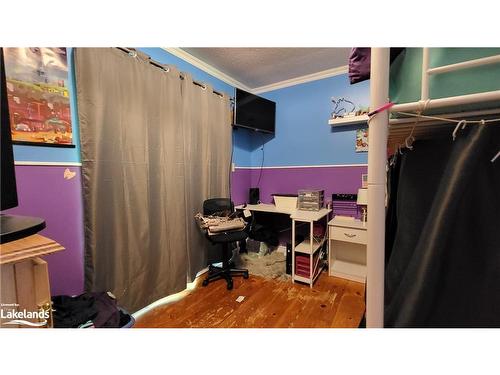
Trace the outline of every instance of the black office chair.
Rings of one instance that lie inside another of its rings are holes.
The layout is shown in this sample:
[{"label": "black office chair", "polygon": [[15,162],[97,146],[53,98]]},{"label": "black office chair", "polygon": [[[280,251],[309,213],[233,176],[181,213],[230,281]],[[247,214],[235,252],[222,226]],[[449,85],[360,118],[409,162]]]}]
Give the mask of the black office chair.
[{"label": "black office chair", "polygon": [[[220,279],[225,279],[227,283],[227,289],[230,290],[233,288],[233,283],[232,276],[242,276],[248,280],[249,274],[247,269],[236,269],[230,261],[231,248],[230,248],[229,244],[245,240],[248,236],[246,229],[239,231],[222,232],[219,234],[209,236],[207,233],[207,238],[214,244],[220,244],[222,249],[222,267],[220,267],[209,265],[209,273],[201,285],[206,286],[211,282]],[[204,201],[203,208],[203,215],[224,216],[234,215],[234,206],[232,200],[225,198],[215,198]]]}]

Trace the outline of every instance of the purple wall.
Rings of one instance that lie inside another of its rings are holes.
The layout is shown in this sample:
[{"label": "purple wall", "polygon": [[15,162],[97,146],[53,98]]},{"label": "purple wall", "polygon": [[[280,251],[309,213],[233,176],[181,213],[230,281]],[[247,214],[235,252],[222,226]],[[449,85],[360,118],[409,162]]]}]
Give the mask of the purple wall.
[{"label": "purple wall", "polygon": [[248,200],[248,194],[249,188],[251,184],[251,177],[252,169],[242,169],[238,168],[233,172],[231,174],[231,197],[235,205],[246,203]]},{"label": "purple wall", "polygon": [[[51,289],[52,295],[65,294],[71,295],[83,293],[83,222],[81,179],[80,167],[52,166],[17,166],[16,168],[16,174],[19,206],[13,209],[4,211],[6,213],[41,217],[46,220],[46,229],[39,233],[60,243],[66,250],[44,257],[48,264]],[[64,172],[66,168],[77,174],[71,179],[64,179]]]},{"label": "purple wall", "polygon": [[[356,193],[361,186],[361,175],[367,173],[367,166],[358,166],[292,167],[281,168],[279,167],[273,168],[263,169],[259,185],[261,201],[265,203],[272,203],[272,193],[292,193],[296,194],[299,189],[316,188],[325,190],[325,201],[330,201],[332,193]],[[248,199],[248,188],[251,186],[256,186],[259,179],[260,169],[241,168],[236,170],[233,174],[232,192],[234,203],[245,203]]]},{"label": "purple wall", "polygon": [[[260,192],[260,198],[263,203],[273,203],[272,193],[291,193],[296,194],[299,189],[315,188],[325,190],[325,202],[331,201],[332,193],[352,193],[357,194],[357,190],[361,187],[361,175],[367,173],[367,166],[358,166],[292,167],[285,168],[281,167],[263,169],[259,184]],[[259,179],[260,169],[238,168],[232,175],[232,196],[235,204],[248,203],[248,187],[256,186]],[[340,203],[345,209],[333,209],[336,214],[359,217],[359,212],[355,203],[348,204]],[[291,234],[290,230],[284,230],[280,235],[280,243],[283,245],[290,240]]]}]

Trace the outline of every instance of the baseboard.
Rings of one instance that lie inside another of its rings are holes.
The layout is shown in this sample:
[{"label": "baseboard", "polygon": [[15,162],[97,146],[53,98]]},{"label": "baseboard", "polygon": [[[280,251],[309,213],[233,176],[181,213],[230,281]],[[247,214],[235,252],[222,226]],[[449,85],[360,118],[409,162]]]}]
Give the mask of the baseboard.
[{"label": "baseboard", "polygon": [[204,274],[207,272],[208,272],[209,268],[207,267],[201,270],[196,274],[195,279]]},{"label": "baseboard", "polygon": [[208,272],[208,266],[197,273],[194,280],[190,283],[186,283],[186,289],[174,294],[167,296],[155,301],[134,313],[132,315],[135,319],[157,307],[169,304],[180,300],[183,298],[191,291],[196,287],[196,279],[200,276]]}]

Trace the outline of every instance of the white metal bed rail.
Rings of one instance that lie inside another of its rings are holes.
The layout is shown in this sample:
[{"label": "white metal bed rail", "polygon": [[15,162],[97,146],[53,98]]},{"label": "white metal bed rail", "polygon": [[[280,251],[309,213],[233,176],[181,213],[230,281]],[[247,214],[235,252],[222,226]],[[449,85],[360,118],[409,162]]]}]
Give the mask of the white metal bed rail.
[{"label": "white metal bed rail", "polygon": [[426,109],[440,108],[457,105],[469,104],[481,102],[500,101],[500,90],[480,93],[456,96],[446,98],[432,99],[429,98],[429,80],[431,75],[439,74],[476,67],[493,64],[500,63],[500,55],[496,55],[437,67],[429,68],[430,52],[430,48],[423,48],[422,63],[421,101],[399,104],[394,105],[391,109],[392,112],[405,112],[422,110],[424,103]]}]

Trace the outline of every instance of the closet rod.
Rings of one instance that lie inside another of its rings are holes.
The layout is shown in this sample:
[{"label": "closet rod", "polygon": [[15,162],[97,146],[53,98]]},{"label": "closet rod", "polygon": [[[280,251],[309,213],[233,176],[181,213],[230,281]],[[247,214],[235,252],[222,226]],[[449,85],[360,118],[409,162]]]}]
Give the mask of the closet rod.
[{"label": "closet rod", "polygon": [[[145,56],[148,56],[148,60],[150,64],[166,71],[167,71],[162,64],[154,60],[148,55]],[[135,49],[131,49],[120,47],[115,47],[128,55],[131,55],[131,51],[136,52],[136,50]],[[203,84],[194,80],[192,80],[193,84],[194,84],[205,89],[206,89],[206,85]],[[212,90],[213,93],[221,97],[224,97],[224,94],[219,92],[215,90]],[[178,77],[182,80],[184,80],[184,77],[181,73]],[[229,99],[232,100],[232,98]]]}]

